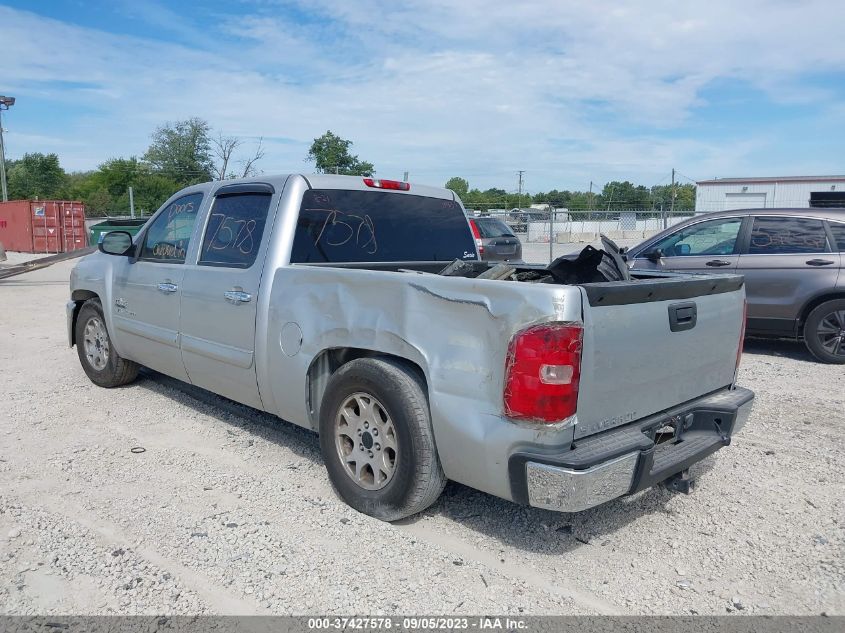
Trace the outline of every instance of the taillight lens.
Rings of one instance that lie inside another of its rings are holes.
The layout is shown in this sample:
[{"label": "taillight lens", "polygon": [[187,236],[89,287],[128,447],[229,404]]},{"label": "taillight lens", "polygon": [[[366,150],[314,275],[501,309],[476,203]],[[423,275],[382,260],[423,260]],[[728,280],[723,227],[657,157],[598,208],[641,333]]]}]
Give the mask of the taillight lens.
[{"label": "taillight lens", "polygon": [[747,300],[745,300],[743,307],[742,321],[741,325],[736,361],[736,371],[738,371],[740,364],[744,346],[744,341],[746,329],[747,311]]},{"label": "taillight lens", "polygon": [[470,225],[475,241],[479,255],[483,255],[484,249],[479,229],[475,220],[471,219],[469,221]]},{"label": "taillight lens", "polygon": [[550,423],[561,421],[575,414],[577,407],[583,330],[581,326],[554,323],[533,326],[515,334],[509,345],[505,372],[504,405],[505,415],[512,418]]},{"label": "taillight lens", "polygon": [[391,180],[367,178],[364,178],[363,181],[365,185],[370,187],[384,189],[407,191],[410,189],[410,184],[407,182]]}]

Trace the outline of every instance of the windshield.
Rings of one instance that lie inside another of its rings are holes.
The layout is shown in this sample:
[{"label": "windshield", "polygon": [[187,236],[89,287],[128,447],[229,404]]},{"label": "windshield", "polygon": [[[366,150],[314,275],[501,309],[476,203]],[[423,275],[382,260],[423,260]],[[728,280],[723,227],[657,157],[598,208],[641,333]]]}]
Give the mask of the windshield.
[{"label": "windshield", "polygon": [[296,229],[291,257],[291,263],[381,262],[477,260],[477,255],[473,237],[462,209],[456,201],[378,191],[310,190],[304,194]]}]

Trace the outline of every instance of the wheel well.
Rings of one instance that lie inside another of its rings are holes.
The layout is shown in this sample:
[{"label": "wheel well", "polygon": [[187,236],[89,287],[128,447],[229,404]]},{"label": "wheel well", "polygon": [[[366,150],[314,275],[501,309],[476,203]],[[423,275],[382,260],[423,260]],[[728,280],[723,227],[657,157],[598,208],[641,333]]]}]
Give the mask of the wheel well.
[{"label": "wheel well", "polygon": [[802,328],[807,318],[811,311],[821,304],[831,300],[841,299],[845,299],[845,291],[839,291],[826,294],[815,298],[806,304],[802,310],[798,325],[798,335],[803,336]]},{"label": "wheel well", "polygon": [[78,315],[82,306],[88,299],[99,298],[97,294],[91,291],[85,290],[74,290],[71,296],[71,300],[75,302],[75,305],[71,327],[71,344],[75,346],[76,342],[75,332]]},{"label": "wheel well", "polygon": [[312,428],[317,429],[319,421],[319,408],[329,379],[340,367],[354,360],[362,358],[383,358],[392,359],[404,365],[412,375],[418,378],[428,398],[428,387],[425,373],[418,364],[405,358],[395,355],[368,349],[346,347],[327,349],[319,353],[312,362],[307,374],[307,405]]}]

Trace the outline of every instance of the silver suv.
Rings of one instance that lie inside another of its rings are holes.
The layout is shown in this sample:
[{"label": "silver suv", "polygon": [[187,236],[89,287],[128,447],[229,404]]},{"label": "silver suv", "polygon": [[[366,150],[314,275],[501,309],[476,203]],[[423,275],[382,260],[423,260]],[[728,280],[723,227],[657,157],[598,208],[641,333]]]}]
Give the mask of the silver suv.
[{"label": "silver suv", "polygon": [[842,271],[845,247],[845,209],[804,208],[800,209],[756,209],[727,211],[700,215],[671,227],[627,252],[630,268],[692,272],[737,272],[745,276],[747,301],[747,334],[757,336],[802,338],[810,352],[822,362],[845,364],[845,275]]}]

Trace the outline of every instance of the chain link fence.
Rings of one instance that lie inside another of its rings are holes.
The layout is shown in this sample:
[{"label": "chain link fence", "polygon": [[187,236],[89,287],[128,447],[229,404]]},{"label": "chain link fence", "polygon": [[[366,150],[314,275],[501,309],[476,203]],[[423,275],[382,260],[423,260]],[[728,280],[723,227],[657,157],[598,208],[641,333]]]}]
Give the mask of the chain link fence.
[{"label": "chain link fence", "polygon": [[509,211],[491,209],[481,215],[498,218],[505,222],[524,243],[550,243],[594,242],[602,233],[615,240],[640,240],[650,237],[666,228],[693,216],[694,212],[690,210],[670,212],[633,210],[591,211],[574,211],[565,209],[547,210],[526,209]]}]

